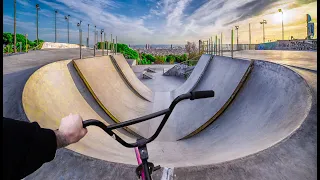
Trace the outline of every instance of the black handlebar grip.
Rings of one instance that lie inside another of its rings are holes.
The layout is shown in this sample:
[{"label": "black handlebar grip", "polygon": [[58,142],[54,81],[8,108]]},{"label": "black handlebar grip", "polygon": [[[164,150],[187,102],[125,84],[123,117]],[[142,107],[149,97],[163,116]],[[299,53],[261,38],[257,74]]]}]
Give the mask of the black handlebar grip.
[{"label": "black handlebar grip", "polygon": [[83,128],[85,128],[92,125],[96,125],[97,126],[101,124],[101,122],[97,120],[93,119],[88,119],[90,120],[86,120],[82,122],[83,126]]},{"label": "black handlebar grip", "polygon": [[191,92],[191,95],[190,100],[199,99],[205,98],[214,97],[214,91],[212,90],[208,90],[210,91],[197,91]]}]

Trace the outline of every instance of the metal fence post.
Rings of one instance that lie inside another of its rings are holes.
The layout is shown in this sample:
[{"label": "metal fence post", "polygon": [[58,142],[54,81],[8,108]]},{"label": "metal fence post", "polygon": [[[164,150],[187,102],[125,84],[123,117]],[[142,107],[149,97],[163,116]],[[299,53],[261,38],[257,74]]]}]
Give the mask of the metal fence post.
[{"label": "metal fence post", "polygon": [[[106,32],[104,32],[104,45],[103,43],[104,47],[102,48],[106,49]],[[107,50],[107,52],[108,52],[108,51]],[[108,53],[107,54],[108,56]]]},{"label": "metal fence post", "polygon": [[[102,48],[102,56],[104,56],[105,42],[104,40],[106,39],[102,40],[102,36],[101,38]],[[102,34],[104,34],[103,37],[105,36],[105,33]]]},{"label": "metal fence post", "polygon": [[231,31],[231,56],[233,59],[233,28]]},{"label": "metal fence post", "polygon": [[217,35],[215,36],[216,48],[216,56],[218,53],[218,46]]},{"label": "metal fence post", "polygon": [[28,34],[25,35],[26,41],[26,52],[28,52],[28,46],[27,48],[28,42]]},{"label": "metal fence post", "polygon": [[219,55],[223,56],[222,55],[221,44],[221,39],[219,39]]},{"label": "metal fence post", "polygon": [[218,50],[218,54],[220,57],[220,41],[219,37],[217,43],[218,47],[217,45]]},{"label": "metal fence post", "polygon": [[221,35],[221,44],[220,42],[221,48],[221,56],[223,56],[223,52],[222,39],[222,32]]},{"label": "metal fence post", "polygon": [[214,41],[216,40],[212,41],[213,47],[213,55],[217,55],[216,52],[217,44],[216,46],[216,41]]},{"label": "metal fence post", "polygon": [[112,43],[113,55],[115,51],[114,50],[114,39],[112,39]]},{"label": "metal fence post", "polygon": [[80,45],[79,43],[80,49],[80,59],[82,59],[82,31],[80,27],[79,30],[79,35],[80,43],[79,41]]},{"label": "metal fence post", "polygon": [[106,46],[107,54],[108,56],[109,49],[109,45],[108,41],[106,41]]},{"label": "metal fence post", "polygon": [[113,42],[112,33],[111,35],[110,44],[110,49],[112,54],[113,50],[112,45],[113,47],[112,40]]},{"label": "metal fence post", "polygon": [[215,55],[217,55],[217,39],[215,37],[214,46],[215,46],[214,51]]}]

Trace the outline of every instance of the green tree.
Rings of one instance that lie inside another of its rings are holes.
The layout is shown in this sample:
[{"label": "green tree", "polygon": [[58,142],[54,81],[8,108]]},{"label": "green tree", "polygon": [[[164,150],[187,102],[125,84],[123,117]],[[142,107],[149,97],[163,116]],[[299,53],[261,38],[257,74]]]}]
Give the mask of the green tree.
[{"label": "green tree", "polygon": [[3,34],[3,43],[6,44],[12,44],[13,42],[13,35],[11,33],[5,32]]},{"label": "green tree", "polygon": [[152,62],[155,62],[156,58],[155,60],[155,57],[150,54],[148,54],[144,57],[146,57],[146,59]]},{"label": "green tree", "polygon": [[187,54],[183,54],[181,57],[181,62],[189,60],[188,59],[188,58]]},{"label": "green tree", "polygon": [[[13,34],[6,32],[4,33],[3,34],[3,40],[4,44],[7,44],[6,49],[5,47],[4,52],[13,52],[13,50],[11,50],[13,46]],[[25,51],[26,51],[26,40],[25,35],[16,33],[17,43],[17,49],[19,52],[20,48],[20,43],[18,42],[21,42],[22,50]],[[33,48],[36,47],[36,40],[34,41],[30,41],[28,38],[27,42],[28,46],[28,50]],[[44,42],[43,40],[39,39],[39,49]]]},{"label": "green tree", "polygon": [[139,55],[138,52],[130,48],[125,44],[117,44],[117,52],[122,53],[125,57],[125,58],[129,59],[133,59],[137,60],[139,59]]}]

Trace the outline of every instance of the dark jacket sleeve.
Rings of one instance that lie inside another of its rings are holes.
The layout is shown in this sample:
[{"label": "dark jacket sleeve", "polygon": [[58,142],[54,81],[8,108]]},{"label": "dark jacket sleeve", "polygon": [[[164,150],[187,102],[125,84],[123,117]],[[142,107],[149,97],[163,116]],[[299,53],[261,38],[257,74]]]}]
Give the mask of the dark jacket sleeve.
[{"label": "dark jacket sleeve", "polygon": [[2,144],[3,152],[3,171],[4,169],[3,179],[21,179],[37,170],[39,168],[46,162],[48,162],[54,159],[57,146],[55,134],[53,130],[41,128],[38,123],[34,122],[32,123],[15,120],[7,118],[3,118],[3,146]]}]

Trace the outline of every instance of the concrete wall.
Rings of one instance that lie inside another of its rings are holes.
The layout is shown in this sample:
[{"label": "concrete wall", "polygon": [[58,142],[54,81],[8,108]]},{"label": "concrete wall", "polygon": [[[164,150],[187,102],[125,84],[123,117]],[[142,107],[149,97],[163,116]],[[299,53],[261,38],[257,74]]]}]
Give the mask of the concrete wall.
[{"label": "concrete wall", "polygon": [[257,46],[256,50],[300,50],[304,51],[308,50],[315,51],[317,50],[317,40],[279,40],[275,42],[263,43],[262,43]]},{"label": "concrete wall", "polygon": [[[60,43],[49,42],[44,42],[43,47],[42,45],[42,49],[58,49],[73,48],[79,48],[79,45],[77,44]],[[84,48],[86,48],[86,46],[81,46]]]},{"label": "concrete wall", "polygon": [[277,43],[278,42],[267,42],[269,43],[265,43],[259,44],[256,48],[256,50],[272,50],[276,49]]},{"label": "concrete wall", "polygon": [[317,50],[317,40],[279,40],[281,41],[277,41],[277,49],[282,50]]}]

